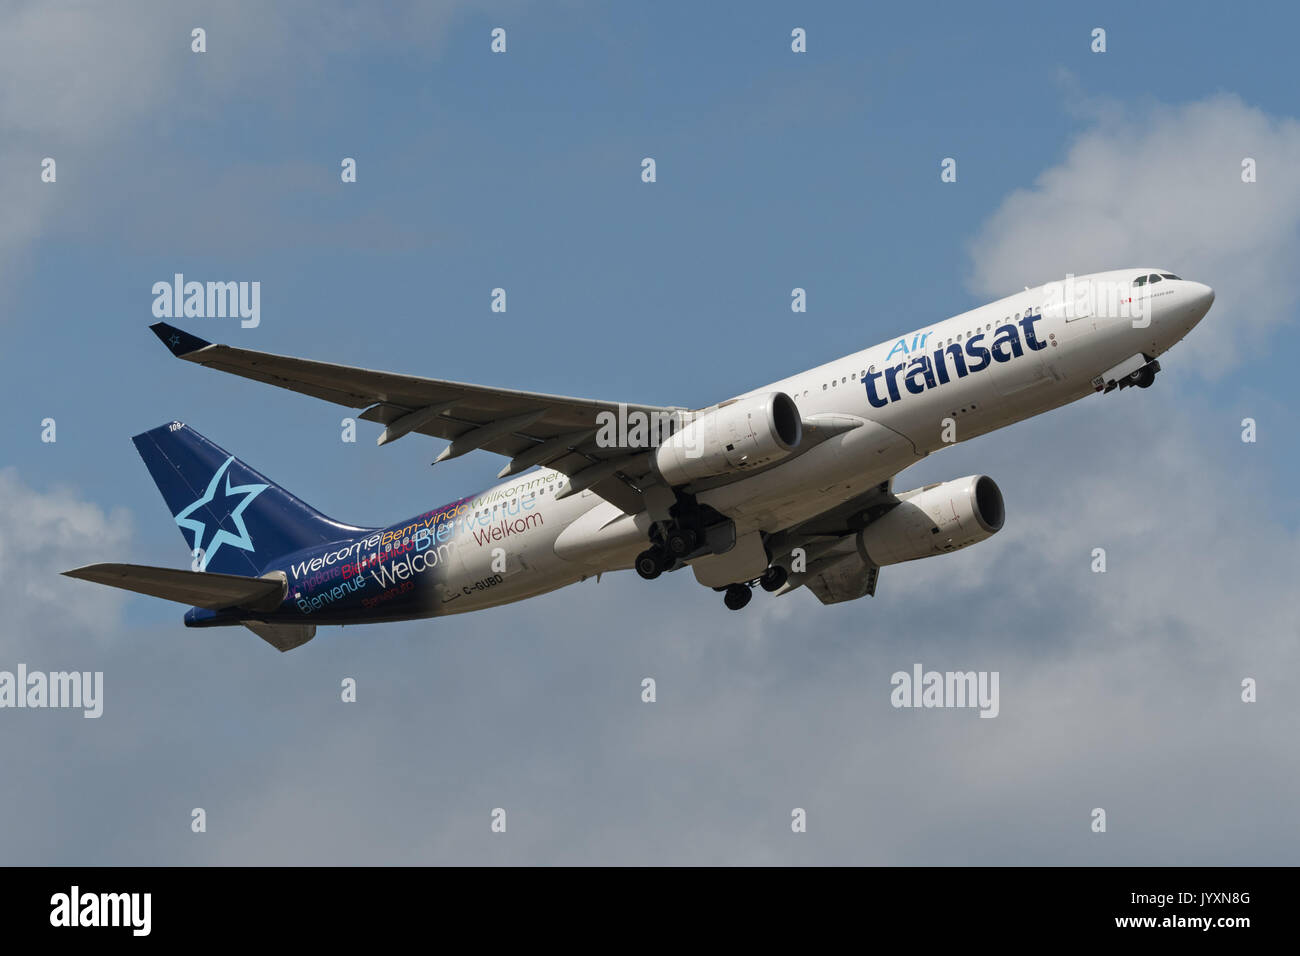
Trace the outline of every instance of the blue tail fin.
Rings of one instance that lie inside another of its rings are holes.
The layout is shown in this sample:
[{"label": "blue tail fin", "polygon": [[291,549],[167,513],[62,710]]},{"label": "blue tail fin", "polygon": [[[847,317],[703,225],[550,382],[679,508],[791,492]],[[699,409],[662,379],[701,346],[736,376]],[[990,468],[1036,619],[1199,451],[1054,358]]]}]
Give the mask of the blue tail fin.
[{"label": "blue tail fin", "polygon": [[368,530],[336,522],[317,511],[182,423],[172,422],[132,438],[192,552],[194,569],[236,575],[259,575],[276,557],[311,546],[350,537]]}]

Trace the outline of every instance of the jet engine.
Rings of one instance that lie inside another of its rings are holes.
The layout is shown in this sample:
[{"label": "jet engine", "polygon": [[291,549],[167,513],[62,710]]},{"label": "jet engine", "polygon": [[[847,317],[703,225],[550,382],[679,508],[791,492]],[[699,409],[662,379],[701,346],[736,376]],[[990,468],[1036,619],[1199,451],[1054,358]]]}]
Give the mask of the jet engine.
[{"label": "jet engine", "polygon": [[857,536],[857,548],[862,556],[875,565],[882,566],[928,557],[957,550],[987,539],[1003,527],[1005,513],[1003,497],[997,484],[988,476],[970,476],[919,488],[899,495],[900,503],[866,526]]},{"label": "jet engine", "polygon": [[715,409],[700,416],[671,435],[656,449],[655,466],[667,483],[674,486],[686,484],[694,480],[758,468],[785,457],[796,449],[802,438],[801,416],[793,400],[782,391],[724,402]]}]

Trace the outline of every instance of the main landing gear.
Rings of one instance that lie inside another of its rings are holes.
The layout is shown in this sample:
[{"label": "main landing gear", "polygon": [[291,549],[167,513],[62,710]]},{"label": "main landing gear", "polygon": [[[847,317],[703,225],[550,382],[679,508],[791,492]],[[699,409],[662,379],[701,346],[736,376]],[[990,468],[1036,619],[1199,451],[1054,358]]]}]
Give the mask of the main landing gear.
[{"label": "main landing gear", "polygon": [[725,589],[724,598],[724,605],[731,610],[739,610],[745,607],[750,601],[752,597],[752,588],[747,584],[731,584]]},{"label": "main landing gear", "polygon": [[732,584],[722,589],[724,593],[724,603],[727,608],[733,610],[743,609],[749,603],[752,598],[754,584],[758,584],[764,590],[770,593],[778,590],[788,581],[788,573],[784,567],[777,565],[772,565],[766,570],[763,575],[754,581]]},{"label": "main landing gear", "polygon": [[669,531],[664,540],[664,549],[675,559],[681,559],[695,551],[699,543],[699,537],[696,531],[690,528],[682,528],[678,527]]},{"label": "main landing gear", "polygon": [[663,571],[667,570],[676,562],[658,547],[653,547],[640,553],[635,560],[635,569],[640,576],[647,580],[652,580],[658,577]]},{"label": "main landing gear", "polygon": [[[734,532],[728,542],[719,543],[719,536],[713,533],[727,520],[710,509],[698,507],[693,499],[680,497],[669,520],[656,521],[650,528],[650,546],[635,557],[634,567],[639,576],[647,580],[654,580],[664,573],[685,566],[685,562],[707,553],[721,554],[735,541]],[[789,572],[780,565],[770,565],[759,578],[715,588],[724,593],[724,603],[730,610],[743,609],[750,602],[755,584],[770,592],[779,591],[787,581]]]},{"label": "main landing gear", "polygon": [[651,547],[640,553],[635,560],[635,567],[639,576],[651,581],[665,571],[672,569],[681,561],[694,554],[700,547],[703,539],[701,533],[695,528],[678,524],[673,524],[666,527],[656,528],[652,536],[653,543]]}]

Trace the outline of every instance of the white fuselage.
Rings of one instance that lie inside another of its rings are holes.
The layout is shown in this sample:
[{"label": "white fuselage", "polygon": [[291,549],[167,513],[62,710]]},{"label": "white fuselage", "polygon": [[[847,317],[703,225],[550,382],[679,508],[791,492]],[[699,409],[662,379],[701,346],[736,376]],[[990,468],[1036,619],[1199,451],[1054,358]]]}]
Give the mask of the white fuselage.
[{"label": "white fuselage", "polygon": [[[738,536],[757,531],[774,533],[809,519],[871,489],[931,452],[1071,402],[1100,389],[1093,380],[1136,355],[1159,357],[1206,315],[1214,292],[1198,282],[1174,279],[1134,288],[1132,279],[1139,274],[1168,275],[1153,269],[1129,269],[1080,277],[1075,284],[1103,291],[1092,305],[1077,306],[1073,296],[1061,303],[1059,286],[1040,285],[738,396],[782,392],[792,396],[805,422],[824,416],[848,416],[861,423],[797,455],[742,479],[692,489],[698,500],[734,520]],[[567,479],[545,468],[501,483],[470,502],[471,521],[459,522],[437,574],[442,601],[435,613],[458,613],[512,601],[558,588],[598,573],[629,567],[647,541],[648,515],[629,516],[588,490],[556,500]],[[981,365],[980,351],[997,346],[998,356]],[[1114,315],[1116,289],[1122,314]]]}]

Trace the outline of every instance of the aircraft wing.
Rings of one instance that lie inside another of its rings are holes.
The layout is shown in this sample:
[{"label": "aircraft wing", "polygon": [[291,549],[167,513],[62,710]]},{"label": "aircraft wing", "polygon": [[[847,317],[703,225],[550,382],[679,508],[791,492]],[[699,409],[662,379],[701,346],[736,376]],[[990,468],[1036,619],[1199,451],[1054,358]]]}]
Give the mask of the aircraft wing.
[{"label": "aircraft wing", "polygon": [[840,537],[860,530],[877,517],[900,503],[892,490],[892,477],[861,494],[845,501],[789,529],[784,533],[793,540],[802,537],[822,537],[829,536]]},{"label": "aircraft wing", "polygon": [[823,604],[839,603],[875,594],[880,568],[866,559],[857,549],[855,534],[869,522],[898,504],[900,500],[893,494],[892,478],[861,494],[783,532],[772,540],[773,550],[787,552],[796,547],[804,549],[807,565],[805,572],[791,573],[786,583],[775,593],[786,594],[802,586],[813,592]]},{"label": "aircraft wing", "polygon": [[589,400],[425,378],[271,354],[212,343],[161,322],[150,327],[175,356],[201,365],[298,392],[362,411],[358,417],[386,426],[379,445],[413,432],[449,440],[438,462],[481,448],[511,458],[498,477],[519,473],[535,465],[546,465],[570,477],[568,495],[589,489],[632,515],[643,509],[642,490],[653,480],[646,448],[599,447],[595,440],[600,412],[626,415],[638,410],[654,420],[654,415],[678,415],[686,409]]}]

